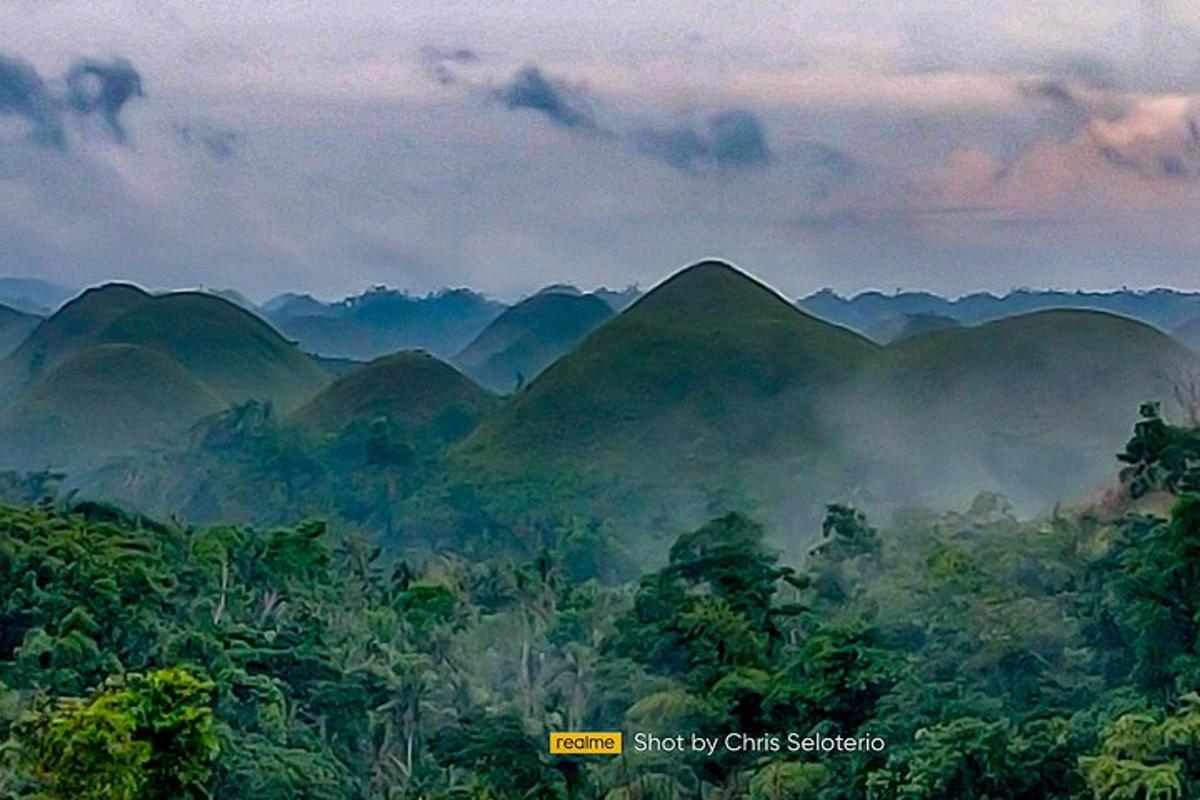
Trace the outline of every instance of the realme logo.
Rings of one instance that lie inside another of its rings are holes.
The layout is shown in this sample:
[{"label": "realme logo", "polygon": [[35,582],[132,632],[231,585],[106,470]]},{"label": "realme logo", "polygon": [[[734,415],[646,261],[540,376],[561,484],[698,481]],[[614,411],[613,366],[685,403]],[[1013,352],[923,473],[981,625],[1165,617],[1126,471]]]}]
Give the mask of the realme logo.
[{"label": "realme logo", "polygon": [[550,734],[550,754],[585,754],[616,755],[622,753],[622,732],[560,732]]}]

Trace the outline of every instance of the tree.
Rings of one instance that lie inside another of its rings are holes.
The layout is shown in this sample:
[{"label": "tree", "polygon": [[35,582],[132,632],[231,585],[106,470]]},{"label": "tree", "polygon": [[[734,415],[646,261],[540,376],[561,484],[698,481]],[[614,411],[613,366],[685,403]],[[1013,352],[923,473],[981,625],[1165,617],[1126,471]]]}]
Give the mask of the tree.
[{"label": "tree", "polygon": [[56,800],[178,800],[207,797],[207,783],[219,748],[213,730],[213,713],[209,705],[212,686],[182,669],[165,669],[110,682],[89,700],[59,700],[29,723],[26,759],[33,775],[44,785],[46,797]]}]

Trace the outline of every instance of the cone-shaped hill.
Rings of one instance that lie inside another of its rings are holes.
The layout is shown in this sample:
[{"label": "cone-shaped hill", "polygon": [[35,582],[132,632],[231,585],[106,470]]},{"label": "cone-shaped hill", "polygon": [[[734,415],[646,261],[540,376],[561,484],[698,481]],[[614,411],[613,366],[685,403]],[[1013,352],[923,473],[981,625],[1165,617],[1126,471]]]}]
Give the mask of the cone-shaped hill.
[{"label": "cone-shaped hill", "polygon": [[89,466],[184,432],[202,416],[249,399],[268,401],[285,410],[293,409],[319,391],[330,379],[323,369],[256,316],[223,299],[202,293],[181,293],[153,296],[131,286],[109,285],[87,291],[40,324],[21,345],[0,364],[0,372],[8,381],[7,394],[0,409],[0,436],[16,441],[3,454],[7,465],[33,469],[52,464],[69,468]]},{"label": "cone-shaped hill", "polygon": [[423,351],[406,351],[381,358],[347,372],[320,392],[293,415],[293,420],[319,434],[336,433],[348,425],[385,417],[398,427],[419,436],[426,435],[442,441],[454,441],[466,436],[498,403],[497,398],[442,361]]},{"label": "cone-shaped hill", "polygon": [[1200,385],[1200,358],[1155,328],[1130,319],[1095,311],[1055,310],[1007,318],[975,327],[931,332],[887,347],[851,391],[833,398],[830,408],[841,414],[858,453],[877,464],[864,480],[879,497],[944,505],[985,489],[1000,491],[1027,510],[1038,510],[1058,501],[1069,501],[1111,479],[1118,468],[1114,456],[1127,440],[1140,403],[1157,400],[1171,417],[1179,417],[1177,388]]},{"label": "cone-shaped hill", "polygon": [[571,294],[563,292],[543,292],[528,298],[503,312],[455,358],[455,363],[481,384],[495,391],[510,392],[526,381],[531,380],[550,364],[567,352],[585,336],[611,318],[615,313],[610,305],[595,295]]},{"label": "cone-shaped hill", "polygon": [[508,450],[579,457],[598,450],[633,457],[651,441],[673,444],[671,457],[682,457],[721,444],[748,450],[768,445],[779,425],[802,433],[813,422],[802,413],[806,400],[828,385],[847,379],[878,347],[858,335],[806,315],[770,289],[723,262],[708,261],[686,268],[655,288],[620,315],[591,334],[575,350],[545,370],[509,407],[483,426],[470,443],[480,452],[497,453]]},{"label": "cone-shaped hill", "polygon": [[131,344],[157,350],[172,359],[231,404],[253,399],[271,401],[284,410],[295,409],[328,382],[328,376],[318,365],[257,316],[226,300],[206,293],[180,292],[154,297],[113,321],[97,338],[98,342]]},{"label": "cone-shaped hill", "polygon": [[120,316],[149,300],[151,296],[140,288],[126,284],[113,283],[89,289],[63,306],[59,311],[42,321],[32,333],[11,353],[0,362],[0,397],[11,394],[47,372],[61,360],[94,341],[96,336]]},{"label": "cone-shaped hill", "polygon": [[642,525],[653,515],[664,534],[703,517],[721,497],[780,498],[790,486],[823,484],[842,469],[836,456],[839,434],[818,414],[814,401],[852,378],[879,347],[860,336],[807,315],[763,285],[725,263],[700,262],[670,278],[586,338],[487,421],[462,445],[459,455],[474,473],[511,487],[550,482],[585,500],[598,515]]}]

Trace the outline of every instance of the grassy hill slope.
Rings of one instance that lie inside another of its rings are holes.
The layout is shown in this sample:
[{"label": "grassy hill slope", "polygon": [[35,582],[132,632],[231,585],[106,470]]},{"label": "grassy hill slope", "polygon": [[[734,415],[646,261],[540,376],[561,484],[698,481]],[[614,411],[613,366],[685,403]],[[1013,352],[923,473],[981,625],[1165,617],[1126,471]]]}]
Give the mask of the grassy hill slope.
[{"label": "grassy hill slope", "polygon": [[156,350],[171,358],[228,402],[234,403],[252,399],[272,401],[285,410],[297,407],[318,391],[329,380],[326,372],[258,317],[226,300],[204,293],[180,292],[155,297],[118,318],[97,337],[99,342],[131,344]]},{"label": "grassy hill slope", "polygon": [[223,407],[223,400],[173,360],[153,349],[124,344],[103,344],[89,347],[61,362],[17,398],[0,416],[0,427],[4,428],[0,456],[7,465],[33,464],[76,467],[92,465],[110,456],[169,441],[180,436],[197,420]]},{"label": "grassy hill slope", "polygon": [[455,357],[454,362],[481,384],[495,391],[510,392],[525,382],[534,378],[546,367],[567,352],[585,336],[615,315],[612,307],[597,296],[547,292],[528,298],[502,313],[461,352]]},{"label": "grassy hill slope", "polygon": [[151,295],[133,285],[113,283],[89,289],[62,307],[59,311],[42,321],[32,333],[10,354],[0,362],[0,398],[11,395],[51,369],[60,361],[92,343],[99,334],[116,319],[150,299]]},{"label": "grassy hill slope", "polygon": [[496,398],[450,366],[423,351],[407,351],[382,358],[347,372],[320,392],[293,415],[293,420],[318,433],[335,433],[350,423],[383,417],[408,430],[431,429],[444,439],[462,439],[497,403]]},{"label": "grassy hill slope", "polygon": [[467,440],[459,455],[467,471],[516,494],[553,485],[585,501],[596,514],[670,530],[732,497],[745,496],[750,503],[769,500],[779,509],[791,485],[826,484],[842,468],[837,455],[839,433],[817,414],[813,401],[853,377],[878,347],[859,336],[809,317],[768,288],[722,262],[703,262],[676,274],[585,339],[577,348],[550,367]]},{"label": "grassy hill slope", "polygon": [[1200,359],[1163,333],[1143,323],[1101,312],[1058,310],[1009,318],[974,327],[934,332],[892,345],[880,352],[861,382],[829,400],[828,411],[840,414],[858,453],[874,464],[861,481],[871,494],[896,502],[956,502],[981,489],[999,490],[1027,508],[1073,499],[1111,477],[1115,454],[1127,439],[1139,405],[1149,400],[1162,402],[1169,415],[1183,413],[1176,401],[1176,387],[1190,385],[1200,377]]}]

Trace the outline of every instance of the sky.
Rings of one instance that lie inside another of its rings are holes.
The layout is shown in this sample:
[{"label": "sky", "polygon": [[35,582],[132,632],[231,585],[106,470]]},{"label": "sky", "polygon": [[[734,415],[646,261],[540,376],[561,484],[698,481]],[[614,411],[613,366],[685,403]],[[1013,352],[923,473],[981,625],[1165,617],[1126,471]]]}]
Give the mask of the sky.
[{"label": "sky", "polygon": [[725,257],[785,292],[926,289],[948,294],[1029,286],[1063,288],[1200,287],[1200,5],[1174,0],[812,0],[435,2],[223,0],[0,0],[0,274],[43,278],[74,288],[120,278],[155,288],[234,288],[257,300],[294,290],[334,299],[379,284],[420,292],[461,285],[512,299],[550,283],[646,287],[700,257]]}]

